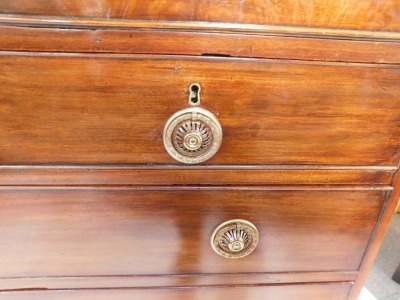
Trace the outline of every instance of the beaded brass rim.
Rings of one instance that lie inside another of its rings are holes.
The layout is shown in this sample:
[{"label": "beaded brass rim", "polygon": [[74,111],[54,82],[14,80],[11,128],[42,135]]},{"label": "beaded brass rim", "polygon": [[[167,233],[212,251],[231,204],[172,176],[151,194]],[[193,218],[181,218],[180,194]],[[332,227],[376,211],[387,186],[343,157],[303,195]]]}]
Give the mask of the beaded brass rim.
[{"label": "beaded brass rim", "polygon": [[217,118],[210,112],[202,108],[194,107],[181,110],[172,115],[167,122],[164,128],[164,145],[167,151],[174,159],[187,164],[195,164],[203,162],[215,155],[219,149],[222,141],[222,128]]},{"label": "beaded brass rim", "polygon": [[259,240],[259,233],[255,225],[248,221],[239,219],[233,219],[225,222],[219,225],[214,231],[211,237],[211,246],[217,254],[230,259],[238,259],[246,256],[253,252],[257,245]]}]

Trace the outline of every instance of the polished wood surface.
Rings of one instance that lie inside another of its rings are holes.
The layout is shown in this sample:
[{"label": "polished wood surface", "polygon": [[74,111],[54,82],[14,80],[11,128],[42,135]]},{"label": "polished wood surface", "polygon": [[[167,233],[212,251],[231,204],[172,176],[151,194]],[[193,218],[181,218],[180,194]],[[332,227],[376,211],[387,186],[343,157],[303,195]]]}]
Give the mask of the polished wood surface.
[{"label": "polished wood surface", "polygon": [[[143,299],[322,300],[356,300],[384,236],[399,197],[400,76],[400,3],[395,0],[309,0],[148,1],[126,0],[0,0],[0,299]],[[195,167],[175,162],[166,152],[162,140],[164,124],[173,113],[187,107],[188,86],[196,81],[202,86],[202,107],[216,115],[223,127],[224,136],[221,149],[211,160]],[[240,218],[254,223],[260,232],[260,243],[250,256],[237,260],[230,260],[214,254],[209,240],[215,227],[225,221]]]},{"label": "polished wood surface", "polygon": [[149,275],[131,276],[100,276],[74,277],[46,277],[24,278],[0,278],[0,292],[22,290],[58,290],[79,289],[144,288],[165,288],[191,286],[201,287],[206,286],[249,285],[262,285],[293,284],[305,282],[321,283],[332,282],[344,282],[353,283],[359,272],[353,271],[339,272],[310,272],[252,273],[210,274]]},{"label": "polished wood surface", "polygon": [[192,299],[197,300],[208,299],[213,300],[224,298],[235,300],[251,299],[254,300],[275,299],[288,300],[319,300],[323,299],[330,300],[345,300],[351,285],[348,283],[336,284],[329,284],[288,285],[278,286],[244,286],[246,287],[236,286],[204,288],[150,289],[120,289],[110,290],[106,289],[80,290],[40,291],[0,292],[0,297],[10,300],[40,300],[44,299],[65,300],[85,300],[95,298],[101,300],[117,299],[122,300],[140,299],[143,300],[166,300],[175,299],[183,300]]},{"label": "polished wood surface", "polygon": [[163,147],[162,136],[164,124],[173,113],[187,106],[188,85],[196,81],[202,85],[202,106],[216,115],[223,127],[224,137],[220,151],[206,164],[309,164],[338,165],[398,165],[399,157],[398,147],[400,102],[397,96],[400,91],[398,67],[370,64],[316,63],[270,60],[124,55],[3,53],[0,57],[0,84],[8,87],[0,93],[0,163],[5,164],[116,164],[127,163],[158,164],[175,163]]},{"label": "polished wood surface", "polygon": [[183,30],[195,32],[197,34],[202,32],[207,33],[217,32],[220,33],[239,33],[263,35],[284,36],[310,38],[321,38],[338,40],[343,39],[348,39],[356,41],[377,41],[398,42],[400,39],[400,33],[392,31],[377,31],[346,29],[323,28],[313,27],[300,27],[286,26],[231,23],[200,22],[180,21],[150,20],[122,19],[104,19],[82,18],[72,18],[55,16],[31,15],[0,14],[0,25],[5,26],[33,27],[50,28],[79,29],[121,29],[126,30],[135,29],[150,30],[154,29],[163,30]]},{"label": "polished wood surface", "polygon": [[163,54],[208,55],[222,55],[234,57],[267,58],[325,61],[380,63],[400,63],[400,43],[392,40],[387,41],[367,40],[358,41],[342,39],[310,38],[287,36],[279,36],[247,34],[243,33],[239,34],[207,32],[194,33],[188,29],[174,30],[169,31],[157,29],[153,30],[133,29],[129,30],[103,29],[92,30],[88,29],[46,28],[4,26],[0,28],[0,50],[64,52],[110,53]]},{"label": "polished wood surface", "polygon": [[211,186],[222,185],[295,185],[299,184],[312,185],[320,184],[325,185],[348,185],[352,184],[391,185],[395,171],[395,167],[345,167],[333,166],[329,168],[325,165],[318,168],[310,166],[244,166],[240,165],[220,166],[152,166],[109,166],[102,166],[21,166],[8,166],[0,167],[0,186],[19,186],[23,185],[34,186],[74,186],[97,185],[143,185],[147,186],[156,185],[207,185]]},{"label": "polished wood surface", "polygon": [[0,0],[0,13],[7,14],[18,14],[64,16],[70,18],[85,17],[87,18],[157,20],[217,22],[284,25],[310,27],[316,27],[392,31],[400,31],[400,24],[397,19],[400,11],[400,3],[395,0],[378,1],[370,0],[359,1],[355,0],[338,0],[334,1],[324,0],[282,0],[278,1],[268,0],[250,0],[208,1],[204,0],[194,1],[176,0],[172,1],[106,0],[102,1],[90,0],[83,1],[75,0]]},{"label": "polished wood surface", "polygon": [[357,277],[357,281],[349,296],[349,300],[357,300],[360,293],[364,285],[367,280],[368,272],[372,267],[374,263],[375,258],[378,254],[378,252],[382,243],[398,204],[400,196],[400,177],[398,173],[393,181],[394,191],[390,195],[385,206],[385,210],[382,211],[378,225],[374,233],[373,239],[371,241],[368,247],[362,263],[360,266],[360,272]]},{"label": "polished wood surface", "polygon": [[[183,190],[159,190],[155,187],[151,189],[71,189],[23,189],[13,188],[0,191],[0,277],[102,276],[107,275],[191,274],[198,273],[214,274],[223,273],[322,271],[357,271],[384,203],[388,190],[371,190],[367,187],[352,191],[347,189],[312,190],[306,187],[289,190],[270,189],[256,190],[230,190],[192,188]],[[261,234],[259,244],[252,254],[242,259],[234,260],[221,257],[214,253],[210,245],[211,234],[217,225],[231,219],[245,219],[255,224]]]}]

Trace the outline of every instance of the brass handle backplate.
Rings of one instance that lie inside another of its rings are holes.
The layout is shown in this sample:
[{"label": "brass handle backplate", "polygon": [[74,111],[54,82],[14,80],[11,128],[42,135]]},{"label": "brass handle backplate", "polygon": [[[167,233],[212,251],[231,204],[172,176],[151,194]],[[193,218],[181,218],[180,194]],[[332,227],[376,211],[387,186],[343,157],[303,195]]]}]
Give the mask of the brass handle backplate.
[{"label": "brass handle backplate", "polygon": [[164,145],[167,151],[174,159],[187,164],[195,164],[203,162],[212,157],[218,150],[222,141],[222,128],[217,118],[210,112],[204,109],[197,107],[193,107],[181,110],[172,115],[167,122],[164,128]]},{"label": "brass handle backplate", "polygon": [[239,219],[234,219],[220,224],[214,231],[211,238],[211,246],[216,253],[224,257],[234,259],[245,257],[251,253],[257,246],[259,239],[259,234],[255,225],[248,221]]}]

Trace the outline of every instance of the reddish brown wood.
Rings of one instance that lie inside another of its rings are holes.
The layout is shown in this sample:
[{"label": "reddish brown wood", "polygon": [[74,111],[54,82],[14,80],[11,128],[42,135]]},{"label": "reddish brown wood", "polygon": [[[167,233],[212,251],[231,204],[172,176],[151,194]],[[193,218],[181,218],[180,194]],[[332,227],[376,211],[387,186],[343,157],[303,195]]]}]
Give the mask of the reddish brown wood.
[{"label": "reddish brown wood", "polygon": [[398,146],[400,105],[398,94],[400,90],[398,68],[382,65],[306,63],[262,60],[123,55],[24,54],[4,52],[0,58],[0,85],[8,87],[0,93],[0,163],[5,164],[26,164],[175,163],[164,149],[162,138],[164,124],[173,113],[188,106],[187,102],[188,84],[198,81],[202,86],[202,106],[217,115],[225,131],[221,150],[206,164],[306,164],[351,165],[397,165],[399,158]]},{"label": "reddish brown wood", "polygon": [[283,283],[288,284],[306,282],[322,283],[331,282],[354,282],[358,272],[351,271],[349,272],[302,272],[280,273],[249,273],[215,274],[173,275],[128,276],[107,276],[67,277],[23,278],[10,278],[0,279],[0,292],[4,291],[30,289],[45,289],[50,290],[112,288],[152,288],[186,286],[212,286],[235,285],[256,285],[265,284],[274,285]]},{"label": "reddish brown wood", "polygon": [[99,191],[128,191],[132,192],[137,191],[187,191],[216,191],[220,192],[229,191],[298,191],[323,191],[327,190],[344,191],[383,191],[390,192],[394,189],[390,186],[382,185],[366,185],[362,186],[356,185],[294,185],[273,185],[251,186],[247,185],[237,186],[226,185],[220,186],[185,185],[163,186],[146,186],[124,185],[111,186],[109,185],[72,185],[56,186],[52,185],[26,186],[14,186],[16,185],[6,186],[0,185],[0,190],[4,191],[8,191],[17,189],[23,191],[41,191],[59,189],[57,190],[81,191],[85,191],[89,189],[95,189]]},{"label": "reddish brown wood", "polygon": [[[117,190],[97,189],[75,190],[42,189],[4,190],[0,191],[0,277],[136,275],[167,274],[277,272],[312,271],[356,271],[382,208],[387,191],[377,190],[286,190],[245,190],[229,191],[198,189],[194,186],[191,190],[165,191],[132,189]],[[215,254],[210,246],[211,233],[218,224],[236,218],[248,220],[256,225],[260,233],[260,242],[255,251],[246,258],[236,260],[226,259]]]},{"label": "reddish brown wood", "polygon": [[357,300],[358,296],[362,289],[367,279],[368,273],[372,267],[379,250],[389,226],[394,214],[399,201],[400,193],[400,177],[398,173],[393,182],[394,190],[390,196],[381,214],[380,218],[379,223],[374,233],[373,239],[367,249],[366,254],[360,267],[360,273],[357,277],[357,281],[350,293],[349,300]]},{"label": "reddish brown wood", "polygon": [[114,167],[106,166],[97,168],[92,166],[71,167],[53,166],[55,167],[28,168],[0,168],[0,185],[10,186],[15,185],[72,185],[76,186],[89,185],[205,185],[247,185],[284,184],[288,185],[303,184],[338,184],[342,185],[357,184],[375,184],[390,185],[395,172],[383,169],[322,169],[291,169],[282,165],[277,169],[268,169],[246,168],[240,165],[235,168],[224,166],[220,168],[206,167],[193,167],[189,168],[179,167]]},{"label": "reddish brown wood", "polygon": [[[314,0],[159,1],[113,0],[0,0],[0,292],[0,299],[111,299],[226,299],[355,300],[371,267],[399,197],[400,179],[392,181],[399,165],[400,103],[399,64],[400,30],[398,1]],[[194,82],[202,84],[202,106],[216,114],[224,128],[223,146],[214,158],[199,166],[186,167],[167,156],[162,143],[162,128],[174,111],[187,107],[188,85]],[[260,245],[250,256],[236,261],[224,259],[213,253],[209,244],[211,232],[219,223],[234,218],[243,218],[256,224],[261,234]]]},{"label": "reddish brown wood", "polygon": [[234,57],[273,58],[307,60],[388,63],[400,63],[400,43],[387,41],[382,42],[372,41],[362,41],[335,39],[322,39],[260,35],[230,34],[206,32],[146,30],[98,30],[39,28],[2,26],[0,30],[0,50],[7,50],[73,52],[123,53],[150,54],[175,54],[198,55],[226,55]]},{"label": "reddish brown wood", "polygon": [[399,42],[400,38],[399,32],[340,29],[309,27],[300,27],[286,26],[231,23],[200,22],[180,21],[120,19],[105,19],[57,17],[30,15],[18,15],[0,14],[0,25],[42,27],[47,28],[51,27],[60,28],[80,29],[84,28],[89,29],[121,29],[125,30],[132,29],[138,29],[147,30],[151,29],[174,30],[195,31],[227,33],[239,33],[268,35],[289,36],[336,39],[348,39],[378,41],[390,41]]},{"label": "reddish brown wood", "polygon": [[282,0],[278,1],[254,0],[207,1],[203,0],[190,2],[183,0],[165,1],[152,1],[128,0],[120,1],[106,0],[101,2],[94,0],[87,1],[71,0],[0,0],[0,12],[8,14],[17,14],[63,16],[70,18],[83,17],[108,19],[113,18],[149,20],[197,21],[206,22],[219,22],[284,25],[312,27],[342,28],[390,31],[400,31],[400,25],[398,15],[400,11],[400,5],[398,1],[394,0],[379,1],[369,0],[360,1],[352,0],[331,1],[327,0],[314,0],[305,2],[301,0]]},{"label": "reddish brown wood", "polygon": [[129,289],[103,290],[74,290],[52,291],[40,291],[8,292],[0,293],[0,295],[10,300],[40,300],[44,298],[50,298],[56,300],[86,300],[94,297],[99,300],[118,299],[122,300],[141,299],[146,300],[195,299],[216,299],[227,298],[233,300],[241,300],[245,299],[260,300],[269,299],[296,300],[315,300],[326,299],[345,300],[351,285],[350,283],[335,284],[319,284],[275,286],[250,286],[246,287],[238,286],[214,288],[202,288],[152,289],[139,290]]}]

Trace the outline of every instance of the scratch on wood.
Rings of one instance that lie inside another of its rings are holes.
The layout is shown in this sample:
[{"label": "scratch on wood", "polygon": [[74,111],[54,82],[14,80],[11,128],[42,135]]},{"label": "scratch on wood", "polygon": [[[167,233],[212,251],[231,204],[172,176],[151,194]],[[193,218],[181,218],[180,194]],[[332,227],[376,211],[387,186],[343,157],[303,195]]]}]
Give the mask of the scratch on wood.
[{"label": "scratch on wood", "polygon": [[96,36],[93,38],[93,41],[96,43],[102,43],[100,42],[104,41]]},{"label": "scratch on wood", "polygon": [[175,73],[182,69],[182,66],[178,65],[175,65],[173,69],[173,73]]},{"label": "scratch on wood", "polygon": [[106,13],[106,19],[110,19],[111,12],[110,8],[107,8]]},{"label": "scratch on wood", "polygon": [[191,1],[192,5],[191,16],[191,21],[194,21],[194,19],[196,12],[196,1],[191,0],[193,1]]},{"label": "scratch on wood", "polygon": [[70,17],[71,17],[66,10],[61,2],[61,0],[55,0],[56,4],[64,14],[65,16]]},{"label": "scratch on wood", "polygon": [[389,91],[388,90],[385,86],[380,85],[380,88],[385,91]]},{"label": "scratch on wood", "polygon": [[125,7],[124,13],[123,14],[122,19],[124,19],[127,13],[131,3],[131,0],[130,0],[128,1],[127,2],[127,3]]}]

